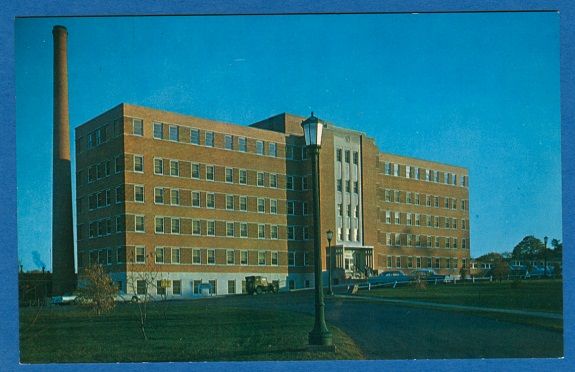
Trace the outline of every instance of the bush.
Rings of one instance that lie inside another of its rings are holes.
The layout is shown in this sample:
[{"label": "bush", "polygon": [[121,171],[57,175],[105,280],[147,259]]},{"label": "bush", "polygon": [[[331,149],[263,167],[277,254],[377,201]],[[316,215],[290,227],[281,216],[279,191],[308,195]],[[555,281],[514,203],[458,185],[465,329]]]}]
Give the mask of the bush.
[{"label": "bush", "polygon": [[79,291],[80,294],[76,302],[83,305],[90,307],[99,315],[103,313],[111,311],[115,306],[114,298],[117,293],[117,288],[107,273],[100,264],[86,268],[82,273],[82,285]]}]

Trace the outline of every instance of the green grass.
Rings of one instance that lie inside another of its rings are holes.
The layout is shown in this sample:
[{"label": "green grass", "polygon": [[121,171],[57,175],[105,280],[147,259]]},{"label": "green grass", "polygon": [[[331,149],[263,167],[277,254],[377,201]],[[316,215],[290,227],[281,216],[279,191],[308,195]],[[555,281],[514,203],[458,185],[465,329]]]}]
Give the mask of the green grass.
[{"label": "green grass", "polygon": [[298,313],[210,307],[203,306],[200,300],[186,303],[151,304],[148,313],[148,325],[146,329],[149,339],[144,341],[138,325],[137,304],[121,304],[111,313],[98,317],[87,309],[75,306],[44,308],[34,323],[35,308],[22,308],[20,314],[20,350],[22,363],[80,362],[190,361],[300,360],[339,359],[365,359],[360,350],[347,335],[335,327],[330,326],[338,352],[306,352],[307,335],[313,326],[313,317]]},{"label": "green grass", "polygon": [[[416,286],[405,286],[393,288],[381,288],[368,291],[362,291],[361,295],[380,297],[391,299],[410,300],[425,302],[490,308],[519,310],[539,312],[562,313],[563,306],[562,285],[562,280],[534,280],[517,282],[510,281],[498,282],[487,282],[448,284],[428,284],[427,288],[416,288]],[[453,309],[448,311],[458,311],[509,322],[531,325],[559,331],[563,331],[563,321],[559,319],[550,319],[532,316]]]},{"label": "green grass", "polygon": [[505,281],[501,283],[497,282],[466,283],[429,285],[424,289],[419,289],[414,286],[405,286],[393,288],[385,288],[361,292],[362,295],[369,295],[388,298],[412,300],[461,305],[508,309],[517,309],[531,311],[539,311],[561,313],[563,308],[562,293],[562,281],[556,280],[533,280],[517,282]]}]

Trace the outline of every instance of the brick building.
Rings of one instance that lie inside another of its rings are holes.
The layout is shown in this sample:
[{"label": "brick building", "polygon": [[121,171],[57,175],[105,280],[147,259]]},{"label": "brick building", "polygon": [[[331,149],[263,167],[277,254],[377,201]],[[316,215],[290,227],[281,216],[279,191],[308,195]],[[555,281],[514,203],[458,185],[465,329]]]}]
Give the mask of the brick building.
[{"label": "brick building", "polygon": [[[248,126],[235,125],[126,104],[122,104],[76,128],[76,160],[78,269],[97,262],[106,265],[117,283],[128,293],[145,291],[133,274],[152,268],[169,288],[148,289],[153,293],[166,291],[166,295],[188,297],[198,292],[199,284],[209,282],[216,294],[243,293],[245,276],[261,274],[279,282],[282,289],[313,287],[313,236],[310,164],[306,154],[301,123],[304,118],[281,114]],[[399,268],[407,272],[418,267],[432,267],[443,273],[456,273],[469,259],[468,176],[465,168],[381,153],[366,134],[326,123],[320,156],[321,231],[334,230],[332,249],[336,283],[371,272]],[[322,233],[322,246],[328,248],[327,237]]]}]

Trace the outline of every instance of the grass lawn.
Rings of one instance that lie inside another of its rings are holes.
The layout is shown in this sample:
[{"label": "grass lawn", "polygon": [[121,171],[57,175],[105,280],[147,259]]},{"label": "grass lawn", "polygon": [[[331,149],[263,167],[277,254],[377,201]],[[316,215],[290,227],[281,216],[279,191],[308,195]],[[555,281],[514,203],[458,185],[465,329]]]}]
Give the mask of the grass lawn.
[{"label": "grass lawn", "polygon": [[[562,285],[562,280],[531,280],[517,282],[511,281],[495,282],[478,282],[474,284],[470,282],[451,284],[428,284],[426,288],[417,288],[413,285],[407,286],[399,286],[395,288],[381,288],[368,291],[361,291],[361,295],[365,295],[381,297],[392,299],[413,300],[427,302],[481,307],[557,313],[562,313],[563,306]],[[557,330],[563,330],[563,322],[559,320],[538,318],[527,316],[493,313],[473,312],[473,314],[508,321],[540,326]]]},{"label": "grass lawn", "polygon": [[22,308],[20,312],[20,358],[22,363],[170,361],[235,361],[260,360],[365,359],[360,350],[347,335],[335,327],[330,326],[338,352],[306,352],[307,335],[313,326],[313,316],[298,313],[210,307],[209,312],[200,300],[167,304],[155,303],[149,305],[146,332],[149,339],[144,341],[138,325],[138,307],[134,304],[121,304],[109,314],[97,316],[88,309],[76,306],[49,307],[42,310],[34,323],[35,308]]}]

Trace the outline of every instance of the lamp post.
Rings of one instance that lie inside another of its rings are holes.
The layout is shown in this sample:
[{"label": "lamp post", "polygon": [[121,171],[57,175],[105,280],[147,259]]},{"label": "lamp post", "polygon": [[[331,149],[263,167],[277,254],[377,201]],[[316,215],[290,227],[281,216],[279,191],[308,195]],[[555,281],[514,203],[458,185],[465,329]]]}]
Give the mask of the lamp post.
[{"label": "lamp post", "polygon": [[319,154],[322,136],[323,124],[312,112],[310,117],[305,120],[301,123],[304,133],[307,150],[312,162],[312,181],[313,203],[314,239],[314,267],[315,289],[315,320],[314,327],[308,336],[309,345],[318,346],[333,346],[332,335],[327,328],[325,321],[322,276],[321,241],[320,220],[319,185]]},{"label": "lamp post", "polygon": [[333,236],[333,231],[329,229],[326,233],[327,238],[328,242],[329,262],[329,273],[328,277],[329,283],[328,289],[329,287],[329,295],[333,296],[332,281],[332,274],[333,260],[333,256],[331,248],[331,243]]},{"label": "lamp post", "polygon": [[546,279],[547,275],[547,246],[548,238],[546,235],[544,238],[545,249],[544,247],[544,276]]}]

